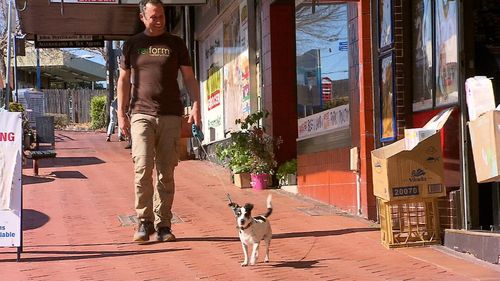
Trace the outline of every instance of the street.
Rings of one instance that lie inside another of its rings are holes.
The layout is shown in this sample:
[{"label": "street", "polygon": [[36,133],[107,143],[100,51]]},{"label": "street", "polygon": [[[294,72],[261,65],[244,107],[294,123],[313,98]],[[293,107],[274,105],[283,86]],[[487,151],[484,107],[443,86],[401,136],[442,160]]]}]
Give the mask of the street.
[{"label": "street", "polygon": [[[129,150],[123,149],[125,142],[105,142],[105,133],[56,131],[56,159],[42,159],[38,177],[34,177],[30,161],[23,169],[24,195],[24,247],[20,262],[16,262],[16,248],[0,248],[0,280],[270,280],[500,280],[500,266],[486,263],[466,254],[457,253],[442,246],[390,249],[381,246],[379,224],[346,214],[316,201],[277,189],[270,189],[258,192],[251,189],[239,189],[230,183],[229,173],[223,168],[209,162],[196,160],[182,161],[176,169],[176,192],[173,209],[174,215],[173,232],[178,238],[176,242],[162,243],[150,242],[142,244],[133,243],[134,223],[134,198],[132,164]],[[263,246],[256,266],[242,267],[243,255],[232,210],[227,206],[227,194],[240,205],[249,202],[255,204],[254,215],[266,212],[265,199],[270,192],[273,196],[273,213],[270,218],[273,231],[269,263],[263,263]]]}]

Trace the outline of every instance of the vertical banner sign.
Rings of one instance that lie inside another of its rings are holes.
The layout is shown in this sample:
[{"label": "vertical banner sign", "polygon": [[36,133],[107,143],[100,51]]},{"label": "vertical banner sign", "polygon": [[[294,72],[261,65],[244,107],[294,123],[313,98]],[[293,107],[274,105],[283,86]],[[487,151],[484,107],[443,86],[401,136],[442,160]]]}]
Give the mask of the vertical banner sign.
[{"label": "vertical banner sign", "polygon": [[0,247],[20,247],[21,239],[21,180],[22,168],[21,164],[22,132],[22,117],[21,113],[15,112],[0,112]]},{"label": "vertical banner sign", "polygon": [[250,73],[249,62],[248,27],[248,10],[246,1],[242,1],[240,5],[240,40],[242,51],[239,57],[239,67],[238,67],[240,74],[240,85],[242,93],[242,114],[245,116],[250,114],[251,110],[250,105],[251,101],[250,92]]},{"label": "vertical banner sign", "polygon": [[223,63],[223,37],[222,24],[206,39],[201,43],[201,69],[200,78],[202,85],[201,90],[203,115],[204,121],[203,123],[205,136],[209,136],[205,138],[208,142],[224,139],[224,126],[223,122],[224,106],[224,93],[222,87],[222,77],[223,73],[222,69]]}]

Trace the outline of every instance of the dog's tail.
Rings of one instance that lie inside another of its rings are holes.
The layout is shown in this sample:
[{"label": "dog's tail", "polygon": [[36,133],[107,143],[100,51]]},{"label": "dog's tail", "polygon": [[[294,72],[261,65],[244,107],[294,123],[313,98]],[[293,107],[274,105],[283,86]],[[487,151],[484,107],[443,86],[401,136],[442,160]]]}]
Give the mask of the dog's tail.
[{"label": "dog's tail", "polygon": [[270,193],[267,198],[267,211],[263,216],[267,218],[271,215],[273,210],[271,201],[272,197]]}]

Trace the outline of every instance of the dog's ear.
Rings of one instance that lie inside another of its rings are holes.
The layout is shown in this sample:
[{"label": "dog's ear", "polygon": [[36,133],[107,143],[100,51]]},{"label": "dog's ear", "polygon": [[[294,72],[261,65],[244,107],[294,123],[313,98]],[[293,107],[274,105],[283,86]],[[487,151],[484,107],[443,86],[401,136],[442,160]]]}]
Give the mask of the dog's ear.
[{"label": "dog's ear", "polygon": [[246,211],[246,212],[250,213],[251,211],[254,207],[254,205],[249,203],[246,203],[244,207]]},{"label": "dog's ear", "polygon": [[239,208],[241,207],[237,204],[233,202],[232,202],[228,204],[228,206],[234,209]]}]

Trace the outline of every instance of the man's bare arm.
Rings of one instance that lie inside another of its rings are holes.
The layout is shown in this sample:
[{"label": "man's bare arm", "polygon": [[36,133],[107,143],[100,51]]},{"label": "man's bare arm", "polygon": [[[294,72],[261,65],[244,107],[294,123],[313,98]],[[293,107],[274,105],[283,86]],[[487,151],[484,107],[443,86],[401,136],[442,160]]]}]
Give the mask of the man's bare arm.
[{"label": "man's bare arm", "polygon": [[200,93],[198,81],[195,78],[193,70],[191,66],[182,66],[180,68],[183,78],[185,84],[191,99],[193,102],[191,113],[189,120],[189,122],[194,122],[200,129],[201,127],[200,101]]},{"label": "man's bare arm", "polygon": [[130,137],[130,121],[127,113],[129,109],[130,103],[130,92],[131,88],[130,79],[131,73],[130,69],[124,69],[120,67],[120,74],[118,79],[117,88],[118,107],[117,111],[118,119],[118,123],[122,131],[122,133],[128,137]]}]

